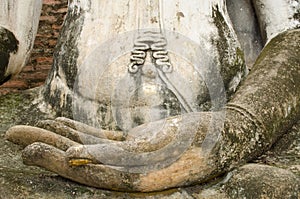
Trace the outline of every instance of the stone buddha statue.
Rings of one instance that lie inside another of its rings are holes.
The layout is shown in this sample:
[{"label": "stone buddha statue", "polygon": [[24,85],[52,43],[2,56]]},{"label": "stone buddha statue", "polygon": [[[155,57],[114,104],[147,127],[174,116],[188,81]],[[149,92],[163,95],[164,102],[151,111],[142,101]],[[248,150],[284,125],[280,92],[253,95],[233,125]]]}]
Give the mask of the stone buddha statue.
[{"label": "stone buddha statue", "polygon": [[[270,57],[281,56],[285,48],[283,38],[299,39],[299,30],[294,30],[276,40],[270,40],[283,30],[276,20],[268,21],[273,14],[272,2],[267,1],[262,7],[260,1],[245,1],[244,8],[252,11],[245,14],[249,24],[242,24],[238,17],[232,11],[228,13],[227,8],[235,8],[230,0],[227,7],[225,0],[212,0],[208,1],[194,0],[189,1],[181,0],[172,1],[164,0],[126,0],[118,2],[112,1],[70,0],[68,11],[54,57],[54,63],[46,83],[41,90],[40,105],[55,112],[56,116],[65,116],[52,120],[40,121],[35,127],[21,125],[10,128],[6,133],[8,140],[27,147],[23,150],[23,159],[26,164],[40,166],[72,180],[94,187],[124,191],[155,191],[205,182],[239,165],[252,159],[271,146],[284,130],[290,128],[300,113],[299,73],[299,61],[290,63],[288,58],[296,58],[299,52],[287,53],[282,59],[270,64]],[[293,11],[288,12],[291,5],[282,0],[280,4],[282,16],[286,22],[285,28],[293,30],[299,21],[290,17]],[[265,49],[252,68],[253,58],[267,42]],[[253,18],[253,4],[259,16],[257,21]],[[265,34],[257,35],[258,25]],[[270,46],[278,51],[267,51]],[[249,76],[246,62],[251,70]],[[276,97],[279,91],[283,97]],[[250,41],[246,38],[244,34],[249,35]],[[252,50],[252,54],[243,54]]]}]

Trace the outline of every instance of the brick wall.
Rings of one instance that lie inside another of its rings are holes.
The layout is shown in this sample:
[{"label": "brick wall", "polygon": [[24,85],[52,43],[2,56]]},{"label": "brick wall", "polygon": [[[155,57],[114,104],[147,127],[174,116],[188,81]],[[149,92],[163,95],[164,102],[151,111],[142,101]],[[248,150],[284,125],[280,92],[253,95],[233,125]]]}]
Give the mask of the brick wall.
[{"label": "brick wall", "polygon": [[43,5],[39,23],[38,31],[34,45],[32,53],[27,65],[23,69],[21,73],[13,79],[0,86],[0,95],[6,94],[12,92],[17,92],[17,91],[35,87],[39,86],[43,84],[53,61],[53,53],[57,40],[62,23],[67,10],[67,0],[43,0]]}]

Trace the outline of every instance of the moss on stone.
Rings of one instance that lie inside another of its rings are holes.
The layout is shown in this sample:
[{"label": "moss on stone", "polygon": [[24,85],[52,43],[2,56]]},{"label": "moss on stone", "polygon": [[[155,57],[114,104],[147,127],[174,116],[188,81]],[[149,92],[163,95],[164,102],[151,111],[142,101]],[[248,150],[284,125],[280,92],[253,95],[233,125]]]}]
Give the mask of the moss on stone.
[{"label": "moss on stone", "polygon": [[233,91],[229,91],[230,83],[233,78],[238,74],[242,74],[241,79],[246,75],[246,66],[243,52],[240,48],[236,37],[231,29],[230,29],[218,7],[214,7],[213,10],[213,21],[216,26],[218,30],[218,34],[219,38],[211,42],[217,47],[217,49],[219,56],[219,62],[221,66],[221,76],[223,77],[224,85],[228,95],[232,95]]},{"label": "moss on stone", "polygon": [[289,171],[270,166],[263,165],[257,164],[249,164],[240,168],[235,171],[233,177],[229,179],[228,183],[224,187],[224,189],[229,196],[233,199],[238,198],[281,198],[294,199],[298,198],[299,184],[300,182],[298,178]]}]

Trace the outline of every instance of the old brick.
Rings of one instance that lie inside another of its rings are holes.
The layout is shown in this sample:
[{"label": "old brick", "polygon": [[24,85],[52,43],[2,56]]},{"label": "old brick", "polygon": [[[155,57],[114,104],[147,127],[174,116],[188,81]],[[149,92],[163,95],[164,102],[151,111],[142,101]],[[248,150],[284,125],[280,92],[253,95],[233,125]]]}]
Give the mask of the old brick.
[{"label": "old brick", "polygon": [[40,57],[36,58],[36,59],[38,63],[43,63],[48,62],[48,63],[52,62],[52,57]]},{"label": "old brick", "polygon": [[52,27],[53,30],[60,30],[61,28],[61,24],[59,25],[53,24]]},{"label": "old brick", "polygon": [[65,7],[61,8],[60,8],[56,10],[51,10],[51,13],[56,14],[65,14],[67,12],[67,8]]},{"label": "old brick", "polygon": [[48,41],[49,46],[51,47],[55,47],[57,43],[57,40],[52,39]]},{"label": "old brick", "polygon": [[41,16],[40,19],[40,21],[45,21],[49,23],[53,23],[57,21],[56,17],[54,16]]},{"label": "old brick", "polygon": [[15,79],[14,81],[9,81],[2,85],[1,84],[1,88],[13,88],[24,89],[28,88],[28,86],[26,82],[26,81],[19,80]]},{"label": "old brick", "polygon": [[56,0],[43,0],[43,4],[48,5],[53,5],[60,4],[63,2]]}]

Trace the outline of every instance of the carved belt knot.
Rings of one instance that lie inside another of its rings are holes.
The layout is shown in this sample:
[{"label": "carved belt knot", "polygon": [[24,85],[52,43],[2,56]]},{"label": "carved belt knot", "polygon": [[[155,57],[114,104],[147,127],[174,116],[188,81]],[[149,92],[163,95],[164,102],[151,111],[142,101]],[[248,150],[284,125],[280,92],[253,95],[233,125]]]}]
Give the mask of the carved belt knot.
[{"label": "carved belt knot", "polygon": [[135,41],[134,44],[133,50],[131,51],[130,62],[128,69],[129,73],[133,74],[137,73],[140,68],[142,67],[145,62],[146,54],[147,56],[147,51],[150,51],[151,53],[152,58],[154,61],[155,66],[162,70],[164,72],[172,72],[172,68],[168,55],[168,51],[166,50],[167,42],[165,38],[162,34],[163,33],[152,31],[145,31],[138,36]]}]

